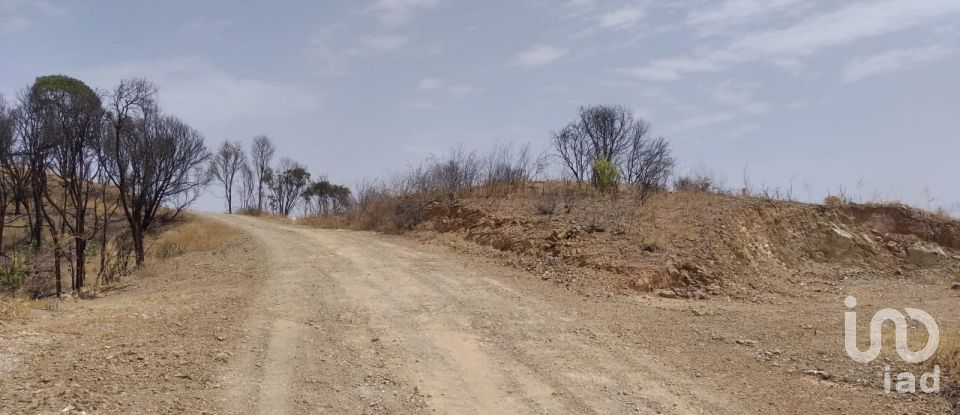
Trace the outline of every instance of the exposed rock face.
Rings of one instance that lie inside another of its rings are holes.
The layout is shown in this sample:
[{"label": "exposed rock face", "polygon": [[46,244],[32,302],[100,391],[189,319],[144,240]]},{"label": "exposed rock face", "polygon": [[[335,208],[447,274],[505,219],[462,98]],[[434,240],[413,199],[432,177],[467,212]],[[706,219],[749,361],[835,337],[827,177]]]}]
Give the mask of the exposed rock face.
[{"label": "exposed rock face", "polygon": [[948,256],[940,246],[917,244],[907,248],[907,260],[912,264],[920,266],[933,266],[939,264],[940,260]]},{"label": "exposed rock face", "polygon": [[826,231],[817,248],[817,252],[822,253],[822,258],[835,261],[846,262],[862,257],[873,248],[873,242],[865,235],[858,235],[838,226],[833,226],[826,230]]}]

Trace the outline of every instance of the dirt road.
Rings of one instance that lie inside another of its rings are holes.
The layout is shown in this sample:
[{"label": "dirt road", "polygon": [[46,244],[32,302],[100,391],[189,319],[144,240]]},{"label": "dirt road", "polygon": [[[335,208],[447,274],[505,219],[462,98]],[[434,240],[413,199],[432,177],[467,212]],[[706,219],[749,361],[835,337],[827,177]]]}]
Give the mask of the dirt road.
[{"label": "dirt road", "polygon": [[239,359],[230,375],[235,413],[254,407],[261,413],[304,413],[320,409],[335,413],[360,413],[378,409],[401,412],[480,413],[632,413],[737,413],[721,394],[695,383],[663,361],[611,334],[584,325],[578,309],[541,292],[531,295],[525,287],[504,280],[496,269],[468,267],[462,259],[446,257],[370,234],[289,227],[251,218],[221,217],[256,237],[268,250],[273,274],[256,306],[264,311],[251,322],[250,331],[263,341]]},{"label": "dirt road", "polygon": [[598,298],[574,294],[523,273],[400,239],[365,233],[287,226],[249,217],[217,217],[253,236],[266,249],[271,275],[259,297],[249,331],[259,342],[234,364],[229,374],[231,412],[290,413],[544,413],[858,413],[935,411],[924,398],[892,399],[873,388],[855,384],[854,371],[845,382],[824,381],[803,372],[836,358],[842,336],[830,317],[836,305],[812,303],[801,315],[812,316],[819,329],[831,333],[818,339],[809,335],[809,322],[792,320],[781,305],[715,304],[693,310],[689,302],[633,297]]},{"label": "dirt road", "polygon": [[[359,232],[314,229],[242,216],[211,215],[207,217],[241,231],[216,251],[188,253],[131,278],[128,286],[94,300],[65,300],[54,310],[38,310],[28,318],[0,325],[0,414],[41,413],[235,413],[291,414],[446,413],[454,414],[591,413],[604,414],[941,413],[949,410],[945,398],[882,393],[878,368],[853,363],[843,352],[842,298],[855,293],[865,308],[921,306],[936,316],[958,316],[955,294],[935,285],[865,279],[802,287],[788,297],[752,302],[724,300],[698,301],[574,292],[519,270],[494,264],[486,257],[473,257],[406,239]],[[942,327],[955,327],[956,321],[942,320]]]}]

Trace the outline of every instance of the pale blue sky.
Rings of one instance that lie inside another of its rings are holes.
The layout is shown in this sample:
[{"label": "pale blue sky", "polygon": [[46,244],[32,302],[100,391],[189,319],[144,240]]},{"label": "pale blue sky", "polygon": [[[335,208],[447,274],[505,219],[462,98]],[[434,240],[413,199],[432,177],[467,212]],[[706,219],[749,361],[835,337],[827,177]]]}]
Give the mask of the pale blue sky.
[{"label": "pale blue sky", "polygon": [[[740,186],[745,166],[754,184],[788,185],[792,176],[796,196],[819,198],[843,185],[850,194],[927,204],[924,188],[936,199],[932,204],[949,206],[959,201],[960,142],[955,131],[960,109],[960,0],[922,0],[845,2],[798,0],[655,1],[545,0],[410,0],[238,2],[234,1],[105,1],[0,0],[0,92],[8,98],[38,75],[63,72],[106,90],[124,77],[147,77],[161,86],[161,105],[203,131],[211,147],[226,138],[247,140],[260,133],[273,137],[282,154],[304,162],[313,172],[347,184],[402,168],[461,143],[470,148],[487,149],[495,143],[530,142],[539,148],[585,104],[610,103],[631,107],[674,145],[676,156],[685,168],[701,164],[727,177],[731,188]],[[207,197],[199,207],[218,210],[223,202]]]}]

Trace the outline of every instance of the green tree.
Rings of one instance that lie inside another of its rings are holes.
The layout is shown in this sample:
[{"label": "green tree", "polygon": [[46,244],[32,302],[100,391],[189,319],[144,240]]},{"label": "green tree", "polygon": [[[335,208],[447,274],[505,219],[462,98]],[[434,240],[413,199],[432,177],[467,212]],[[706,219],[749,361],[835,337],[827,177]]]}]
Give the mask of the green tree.
[{"label": "green tree", "polygon": [[593,183],[597,190],[603,193],[610,193],[616,191],[619,180],[619,174],[617,166],[605,158],[599,158],[594,162],[593,171]]}]

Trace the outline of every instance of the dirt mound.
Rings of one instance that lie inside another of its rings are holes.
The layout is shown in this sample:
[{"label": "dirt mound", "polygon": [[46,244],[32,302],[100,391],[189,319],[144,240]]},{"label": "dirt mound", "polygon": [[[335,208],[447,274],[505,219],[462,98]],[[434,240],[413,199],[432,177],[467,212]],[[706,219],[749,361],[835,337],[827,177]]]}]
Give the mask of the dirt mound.
[{"label": "dirt mound", "polygon": [[927,212],[902,205],[885,205],[867,204],[865,205],[847,205],[842,208],[844,213],[853,219],[854,224],[872,229],[880,233],[912,236],[921,240],[938,244],[948,249],[960,250],[960,222]]},{"label": "dirt mound", "polygon": [[508,199],[471,198],[454,201],[431,202],[424,206],[424,221],[414,231],[425,236],[440,236],[444,242],[465,241],[464,249],[473,245],[497,251],[499,257],[556,282],[573,287],[596,288],[609,291],[657,291],[660,295],[703,298],[718,294],[756,297],[760,292],[793,295],[795,285],[819,284],[826,287],[846,278],[875,277],[954,278],[960,234],[960,223],[903,206],[854,205],[828,206],[683,192],[660,195],[642,205],[631,199],[586,198],[565,201],[553,215],[538,214],[541,195],[523,195]]}]

